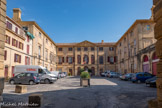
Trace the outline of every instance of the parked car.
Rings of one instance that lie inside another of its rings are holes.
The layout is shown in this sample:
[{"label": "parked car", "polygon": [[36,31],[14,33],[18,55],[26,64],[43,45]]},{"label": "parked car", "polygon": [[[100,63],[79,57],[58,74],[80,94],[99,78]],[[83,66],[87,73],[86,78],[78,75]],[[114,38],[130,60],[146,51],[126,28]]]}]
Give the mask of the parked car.
[{"label": "parked car", "polygon": [[156,83],[157,77],[155,76],[151,78],[146,80],[145,82],[146,84],[147,87],[147,85],[156,87]]},{"label": "parked car", "polygon": [[122,81],[124,79],[124,75],[121,74],[119,77]]},{"label": "parked car", "polygon": [[63,72],[66,78],[67,75],[67,72]]},{"label": "parked car", "polygon": [[108,77],[111,78],[115,78],[119,77],[119,73],[115,72],[112,72],[112,71],[108,73]]},{"label": "parked car", "polygon": [[127,81],[132,79],[133,74],[132,73],[128,73],[122,76],[122,80],[126,80]]},{"label": "parked car", "polygon": [[38,74],[36,73],[21,73],[11,78],[9,81],[10,84],[30,84],[31,85],[40,83],[40,79]]},{"label": "parked car", "polygon": [[132,79],[131,79],[133,83],[137,82],[138,83],[144,82],[148,79],[153,77],[155,76],[147,72],[138,72],[140,73],[133,74]]},{"label": "parked car", "polygon": [[16,65],[14,69],[14,70],[13,74],[16,75],[17,75],[21,73],[35,73],[39,75],[40,81],[42,83],[47,83],[47,84],[55,82],[57,80],[56,75],[53,74],[44,67],[40,66],[30,65]]},{"label": "parked car", "polygon": [[108,73],[106,71],[100,74],[102,75],[100,76],[104,77],[106,77],[104,76]]},{"label": "parked car", "polygon": [[65,76],[66,75],[62,72],[59,72],[59,76],[60,78],[64,78]]},{"label": "parked car", "polygon": [[57,76],[55,77],[58,79],[60,79],[59,71],[52,71],[51,73]]}]

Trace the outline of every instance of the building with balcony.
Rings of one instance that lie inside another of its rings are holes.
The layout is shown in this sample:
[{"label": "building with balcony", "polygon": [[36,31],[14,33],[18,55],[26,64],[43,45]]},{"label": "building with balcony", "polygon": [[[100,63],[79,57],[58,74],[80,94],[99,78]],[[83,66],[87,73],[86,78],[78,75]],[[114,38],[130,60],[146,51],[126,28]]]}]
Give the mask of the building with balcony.
[{"label": "building with balcony", "polygon": [[5,78],[11,77],[13,74],[14,69],[15,65],[28,65],[32,64],[32,38],[29,37],[27,33],[23,30],[21,26],[13,20],[8,17],[6,17],[6,35],[5,40],[4,63],[4,67],[5,69],[4,74]]},{"label": "building with balcony", "polygon": [[22,26],[25,31],[28,32],[35,37],[33,40],[32,46],[33,45],[31,50],[32,50],[33,59],[32,62],[33,65],[39,65],[45,67],[49,70],[52,71],[56,70],[56,44],[54,42],[44,31],[35,21],[22,21],[21,18],[21,10],[19,8],[15,8],[14,10],[13,8],[13,20],[15,21]]}]

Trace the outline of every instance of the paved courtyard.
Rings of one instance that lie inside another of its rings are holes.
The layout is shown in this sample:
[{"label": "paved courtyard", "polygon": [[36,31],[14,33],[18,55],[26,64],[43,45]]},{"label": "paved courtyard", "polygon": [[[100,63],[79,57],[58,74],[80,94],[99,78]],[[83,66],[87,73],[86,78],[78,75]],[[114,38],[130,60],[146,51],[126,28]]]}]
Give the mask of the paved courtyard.
[{"label": "paved courtyard", "polygon": [[[87,87],[87,88],[80,87],[80,81],[79,77],[65,77],[67,78],[60,79],[56,82],[53,84],[47,84],[31,85],[33,86],[28,85],[28,93],[24,94],[18,94],[14,93],[15,87],[14,85],[10,85],[6,83],[3,96],[4,98],[4,103],[13,103],[17,105],[17,104],[21,102],[23,103],[27,103],[28,101],[28,95],[32,94],[33,93],[42,93],[44,98],[43,101],[43,108],[147,108],[147,101],[156,97],[156,88],[146,87],[146,85],[144,84],[135,84],[129,81],[122,81],[118,79],[114,78],[105,78],[97,77],[91,78],[91,87]],[[15,107],[18,108],[17,106]]]}]

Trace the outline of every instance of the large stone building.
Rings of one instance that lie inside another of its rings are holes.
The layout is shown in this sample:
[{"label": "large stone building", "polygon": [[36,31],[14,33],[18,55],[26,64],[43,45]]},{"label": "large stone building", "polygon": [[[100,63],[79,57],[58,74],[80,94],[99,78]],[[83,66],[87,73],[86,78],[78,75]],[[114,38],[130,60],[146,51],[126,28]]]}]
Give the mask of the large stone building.
[{"label": "large stone building", "polygon": [[106,70],[111,70],[116,71],[116,65],[115,67],[116,61],[116,56],[115,51],[116,51],[115,47],[115,43],[104,43],[104,41],[103,41],[100,43],[94,43],[87,41],[82,41],[84,42],[76,43],[60,43],[56,44],[57,46],[57,53],[58,59],[57,70],[70,73],[72,75],[80,75],[80,70],[83,69],[89,69],[91,70],[93,75],[100,75],[100,73],[105,71]]},{"label": "large stone building", "polygon": [[4,74],[5,78],[10,77],[12,76],[14,69],[15,65],[28,65],[32,64],[32,46],[32,39],[28,34],[30,33],[25,32],[20,25],[13,20],[8,17],[6,17],[6,33],[4,55],[4,67],[5,69]]},{"label": "large stone building", "polygon": [[21,10],[17,8],[16,8],[14,9],[13,10],[13,20],[15,21],[22,26],[25,31],[31,33],[29,34],[33,36],[31,37],[36,37],[33,39],[32,56],[33,56],[32,63],[34,65],[40,65],[47,68],[48,70],[52,71],[56,70],[56,44],[54,42],[43,30],[35,21],[22,21],[21,18]]},{"label": "large stone building", "polygon": [[[153,15],[151,19],[145,20],[136,20],[134,23],[119,40],[115,43],[107,43],[103,41],[99,43],[93,43],[88,41],[84,41],[79,43],[59,43],[55,44],[51,38],[46,34],[36,22],[32,21],[21,21],[21,10],[16,7],[13,11],[13,17],[11,20],[8,16],[6,21],[7,21],[5,53],[5,71],[4,75],[9,77],[12,73],[15,65],[40,65],[46,67],[48,70],[53,71],[57,70],[67,72],[73,75],[80,75],[80,69],[90,69],[93,75],[99,75],[106,70],[110,70],[122,73],[133,73],[143,71],[150,72],[156,74],[156,64],[158,60],[156,56],[155,49],[151,47],[156,41],[154,38],[154,28],[153,30],[155,24],[153,20]],[[15,62],[15,58],[17,59],[21,59],[21,62]],[[12,31],[10,28],[11,24],[13,26]],[[12,41],[12,44],[9,42]]]},{"label": "large stone building", "polygon": [[155,24],[153,20],[151,19],[147,20],[136,20],[134,23],[125,33],[119,40],[116,44],[116,53],[118,56],[118,63],[117,61],[118,72],[125,73],[133,73],[140,72],[145,71],[143,72],[148,72],[152,73],[152,68],[147,64],[149,63],[148,60],[152,60],[150,59],[149,59],[146,61],[144,61],[144,59],[145,55],[149,55],[152,57],[155,51],[155,49],[152,50],[151,54],[148,54],[151,52],[147,50],[147,53],[145,50],[145,53],[141,53],[142,51],[142,50],[155,43],[156,41],[154,37],[154,28]]}]

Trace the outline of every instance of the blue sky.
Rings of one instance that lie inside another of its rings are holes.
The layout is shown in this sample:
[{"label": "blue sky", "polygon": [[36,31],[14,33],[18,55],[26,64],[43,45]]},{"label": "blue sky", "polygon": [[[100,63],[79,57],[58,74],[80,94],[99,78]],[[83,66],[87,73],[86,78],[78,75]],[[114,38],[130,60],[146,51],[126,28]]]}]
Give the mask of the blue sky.
[{"label": "blue sky", "polygon": [[149,19],[151,15],[152,0],[7,0],[7,15],[12,18],[13,13],[12,12],[12,8],[21,8],[22,12],[22,20],[27,21],[36,21],[49,36],[53,39],[55,43],[61,43],[80,42],[86,40],[93,42],[101,42],[102,39],[106,42],[116,42],[126,31],[134,22],[137,19]]}]

